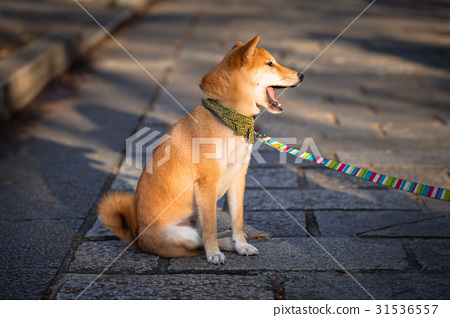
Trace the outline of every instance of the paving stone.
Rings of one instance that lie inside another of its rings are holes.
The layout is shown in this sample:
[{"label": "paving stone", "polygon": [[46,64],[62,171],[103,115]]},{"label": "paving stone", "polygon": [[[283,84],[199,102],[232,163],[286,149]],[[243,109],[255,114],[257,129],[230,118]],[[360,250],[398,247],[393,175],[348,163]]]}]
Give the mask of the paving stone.
[{"label": "paving stone", "polygon": [[417,239],[410,242],[409,244],[412,251],[415,255],[418,262],[422,265],[424,269],[431,270],[450,270],[450,255],[448,252],[450,249],[450,242],[447,240],[419,240]]},{"label": "paving stone", "polygon": [[[292,220],[290,216],[285,211],[272,211],[268,212],[264,211],[258,211],[256,212],[248,212],[244,213],[244,221],[247,226],[249,226],[258,231],[258,236],[285,237],[304,237],[308,236],[304,229],[306,229],[306,225],[304,212],[294,211],[290,212],[290,213],[302,227]],[[248,235],[252,235],[253,230],[245,233]]]},{"label": "paving stone", "polygon": [[142,121],[139,128],[138,127],[137,131],[145,127],[156,130],[164,134],[169,130],[173,123],[167,122],[164,117],[159,114],[158,112],[151,111],[147,113],[145,117]]},{"label": "paving stone", "polygon": [[365,233],[360,236],[373,236],[394,237],[392,236],[401,237],[446,237],[450,237],[450,217],[444,217],[436,218],[430,220],[426,220],[412,223],[402,224],[382,229],[365,232]]},{"label": "paving stone", "polygon": [[[5,204],[0,208],[0,219],[5,220],[15,220],[19,222],[25,220],[30,220],[37,219],[42,216],[46,218],[67,218],[80,217],[80,212],[74,209],[64,206],[59,203],[51,204],[47,204],[41,201],[35,202],[35,205],[29,205],[34,201],[26,199],[21,200],[20,196],[10,192],[10,197],[5,192],[3,197],[0,193],[0,197],[9,198],[8,202],[0,199],[0,201]],[[32,195],[37,192],[33,190],[29,192]],[[22,192],[22,196],[26,196],[26,194]],[[16,197],[19,201],[15,201]]]},{"label": "paving stone", "polygon": [[[422,221],[443,217],[446,214],[438,213],[432,213],[416,211],[391,211],[314,211],[321,234],[327,237],[340,236],[364,235],[366,233],[393,227],[397,228],[409,223],[414,228],[420,228],[423,232],[422,225]],[[402,235],[394,229],[389,236],[397,237]]]},{"label": "paving stone", "polygon": [[384,188],[383,186],[358,178],[342,173],[338,171],[327,169],[328,170],[320,169],[305,169],[305,177],[308,184],[308,188],[315,189],[352,189],[359,188],[361,189],[366,188]]},{"label": "paving stone", "polygon": [[[193,85],[186,90],[191,91],[191,99],[185,101],[195,105],[200,103],[200,99],[198,98],[201,94],[199,88],[194,86],[197,82],[199,83],[201,78],[211,70],[217,63],[223,59],[223,55],[229,47],[225,48],[218,48],[217,41],[210,41],[208,46],[203,37],[203,41],[194,42],[190,41],[182,50],[180,57],[177,61],[173,71],[173,75],[170,81],[171,85],[179,85],[182,87],[187,87],[187,84]],[[193,91],[197,94],[192,94]],[[217,30],[220,32],[224,30]],[[171,88],[173,92],[173,86]]]},{"label": "paving stone", "polygon": [[[300,103],[299,99],[285,102],[279,101],[287,107],[292,107],[299,115],[298,117],[288,116],[277,116],[265,113],[258,118],[257,123],[258,131],[262,132],[272,137],[276,140],[278,136],[291,137],[297,137],[299,141],[306,137],[315,139],[327,136],[336,136],[344,138],[352,136],[357,132],[359,136],[363,136],[367,138],[377,138],[381,135],[375,127],[362,122],[354,121],[352,125],[344,126],[335,124],[338,121],[336,116],[330,114],[330,112],[323,112],[322,116],[325,118],[331,118],[334,122],[330,124],[324,124],[319,122],[311,121],[307,119],[302,119],[301,115],[304,111],[299,107],[294,106],[296,103]],[[344,97],[340,103],[346,105],[354,103],[353,96],[348,97]],[[318,102],[306,101],[300,100],[304,105],[308,105],[310,109],[315,109]],[[323,98],[330,98],[329,92],[322,92]],[[326,157],[328,153],[321,153]],[[335,99],[337,97],[333,96],[331,98]],[[322,152],[322,149],[318,149]]]},{"label": "paving stone", "polygon": [[106,239],[117,238],[117,236],[113,233],[108,230],[99,219],[97,219],[93,226],[85,235],[85,239],[90,240],[103,239],[108,238]]},{"label": "paving stone", "polygon": [[[348,270],[357,269],[404,269],[408,267],[405,259],[405,255],[400,245],[396,242],[390,242],[370,240],[371,241],[349,238],[316,238],[316,241],[320,243],[332,256]],[[310,239],[301,239],[288,238],[287,241],[293,244],[299,249],[303,249],[302,243],[307,240],[311,247],[310,251],[305,251],[304,258],[309,256],[312,258],[319,255],[318,244]],[[340,269],[342,268],[327,254],[321,249],[320,252],[325,258],[324,263],[329,262],[329,268]],[[328,267],[317,262],[315,267],[320,269],[320,267]]]},{"label": "paving stone", "polygon": [[[448,285],[450,278],[450,273],[436,273],[430,274],[422,272],[406,272],[395,273],[383,271],[379,271],[371,273],[352,273],[357,282],[345,273],[330,272],[293,274],[289,276],[289,279],[284,284],[286,299],[311,300],[340,299],[344,300],[357,299],[372,299],[358,284],[360,284],[376,299],[389,299],[393,300],[398,299],[410,300],[417,299],[448,299],[450,296]],[[373,310],[376,308],[367,308]]]},{"label": "paving stone", "polygon": [[[272,285],[269,279],[265,275],[249,276],[242,276],[193,274],[191,275],[102,275],[79,299],[147,299],[151,300],[162,299],[182,299],[186,300],[197,299],[273,299]],[[57,295],[57,299],[74,299],[97,277],[94,275],[69,275]]]},{"label": "paving stone", "polygon": [[[185,84],[168,84],[164,85],[165,88],[174,98],[166,94],[160,94],[156,102],[154,103],[153,110],[158,112],[162,118],[165,118],[167,122],[174,123],[186,116],[201,104],[202,93],[197,83],[193,84]],[[200,82],[200,78],[198,78],[198,82]]]},{"label": "paving stone", "polygon": [[255,169],[249,169],[246,176],[246,188],[260,188],[259,182],[264,188],[298,188],[298,176],[294,169],[285,168],[281,168]]},{"label": "paving stone", "polygon": [[[388,138],[400,138],[423,139],[432,139],[436,137],[434,136],[439,136],[444,139],[448,139],[450,136],[450,130],[448,127],[437,122],[431,123],[421,123],[416,120],[416,121],[397,123],[390,123],[383,125],[383,129],[385,132]],[[408,115],[409,119],[412,118]]]},{"label": "paving stone", "polygon": [[[431,198],[420,196],[420,199],[424,204],[427,210],[434,212],[444,212],[449,213],[450,211],[450,202],[441,200],[438,200]],[[450,186],[447,186],[446,189],[450,189]]]},{"label": "paving stone", "polygon": [[26,220],[20,221],[14,220],[8,221],[4,220],[0,220],[0,227],[2,230],[2,243],[0,246],[0,256],[2,260],[0,264],[0,268],[55,268],[60,266],[71,243],[82,223],[83,219],[42,219],[38,220]]},{"label": "paving stone", "polygon": [[345,152],[337,151],[338,160],[345,163],[363,167],[368,165],[383,166],[412,166],[416,167],[421,166],[444,167],[449,167],[449,162],[445,159],[450,156],[450,152],[446,150],[436,150],[432,151],[422,152],[412,151],[390,152],[367,151],[363,152],[355,152],[349,151]]},{"label": "paving stone", "polygon": [[217,222],[218,232],[226,231],[231,229],[230,216],[228,212],[226,211],[218,211],[217,214]]},{"label": "paving stone", "polygon": [[217,204],[217,209],[218,211],[222,211],[224,208],[226,200],[226,195],[223,196],[218,200],[216,206]]},{"label": "paving stone", "polygon": [[[285,212],[277,211],[265,212],[267,211],[251,211],[244,213],[244,233],[250,238],[269,237],[276,236],[285,237],[289,236],[296,237],[302,237],[307,235]],[[231,225],[230,216],[228,211],[217,211],[217,222],[218,232],[227,231],[231,229]],[[304,212],[295,211],[294,212],[290,212],[303,227],[306,227],[305,223]]]},{"label": "paving stone", "polygon": [[[284,271],[291,270],[295,271],[302,270],[319,270],[342,269],[316,242],[309,238],[287,238],[283,240],[275,239],[255,241],[249,240],[250,244],[254,245],[260,251],[258,256],[242,256],[235,253],[225,252],[227,259],[226,265],[212,266],[207,263],[205,255],[201,255],[189,258],[171,259],[169,273],[179,273],[195,271],[201,272],[218,271],[234,271],[238,272],[242,271],[279,270]],[[348,270],[359,269],[406,269],[408,265],[402,248],[398,242],[386,242],[348,238],[316,238],[318,242],[341,264]]]},{"label": "paving stone", "polygon": [[115,179],[111,187],[112,190],[121,190],[134,192],[136,189],[137,183],[142,172],[142,171],[132,166],[129,166],[125,164],[122,164],[120,170]]},{"label": "paving stone", "polygon": [[50,285],[58,269],[56,268],[48,268],[36,267],[32,268],[17,267],[13,268],[0,268],[0,298],[3,300],[9,300],[13,299],[22,300],[37,300],[41,299],[44,292]]},{"label": "paving stone", "polygon": [[[366,125],[380,132],[379,137],[393,138],[399,138],[403,142],[409,139],[423,139],[424,135],[418,132],[425,127],[442,127],[443,125],[435,121],[431,114],[425,111],[415,112],[411,110],[411,105],[406,103],[388,102],[389,106],[396,109],[396,111],[391,110],[387,111],[380,110],[378,101],[363,99],[361,101],[361,108],[356,112],[352,112],[351,108],[344,105],[344,110],[337,113],[340,125],[359,128],[359,126],[355,126],[355,121],[359,122],[359,125]],[[405,128],[404,134],[390,134],[390,129],[402,127],[409,128],[415,127],[419,128],[417,132],[407,132]],[[405,111],[409,111],[408,116],[403,115]],[[367,148],[370,144],[362,147]],[[373,138],[375,143],[377,138]],[[386,141],[386,146],[390,143]],[[433,129],[435,133],[437,129]]]},{"label": "paving stone", "polygon": [[[228,231],[231,230],[231,221],[230,216],[228,211],[218,211],[217,216],[217,220],[218,232]],[[253,238],[266,237],[271,235],[260,228],[256,227],[255,227],[246,222],[244,224],[244,232],[249,238]],[[245,218],[245,214],[244,212],[244,216]]]},{"label": "paving stone", "polygon": [[[40,167],[45,160],[42,155],[24,154],[18,157],[12,156],[4,158],[0,167],[0,173],[3,182],[0,186],[0,218],[6,220],[14,220],[33,219],[41,217],[50,218],[64,218],[85,217],[89,208],[93,205],[95,199],[88,187],[100,188],[102,184],[99,180],[103,180],[105,174],[100,171],[93,171],[90,177],[86,175],[88,169],[84,165],[86,158],[78,157],[79,162],[72,167],[72,159],[66,159],[65,173],[56,178],[55,172],[50,170],[60,168],[63,158],[53,159],[50,166]],[[40,144],[42,151],[58,151],[63,153],[69,150],[65,147],[49,142],[36,141],[36,144]],[[80,178],[86,177],[85,182],[76,181],[74,175]],[[92,176],[99,179],[93,181]]]},{"label": "paving stone", "polygon": [[421,149],[421,151],[425,151],[439,149],[450,149],[450,139],[416,139],[394,138],[389,139],[385,138],[366,138],[355,135],[347,138],[341,138],[333,136],[329,136],[315,139],[318,148],[329,152],[338,151],[344,152],[349,151],[361,152],[366,150],[386,152],[388,154],[393,151],[401,151],[415,149]]},{"label": "paving stone", "polygon": [[[376,189],[370,190],[306,190],[287,190],[267,190],[281,205],[284,209],[303,210],[324,210],[328,209],[349,210],[360,210],[364,209],[371,210],[385,210],[389,209],[402,210],[419,210],[420,206],[410,198],[399,191],[393,190],[380,190]],[[250,190],[245,191],[244,210],[250,211],[255,210],[283,210],[264,190]]]},{"label": "paving stone", "polygon": [[[98,241],[96,242],[83,242],[76,250],[73,261],[70,263],[69,272],[82,273],[101,273],[110,265],[105,274],[118,273],[123,274],[128,273],[139,274],[153,272],[158,265],[158,256],[143,252],[136,248],[132,247],[126,249],[128,245],[120,241]],[[119,255],[119,259],[115,260]]]},{"label": "paving stone", "polygon": [[289,276],[284,284],[285,297],[289,300],[310,300],[327,299],[331,300],[340,299],[344,299],[348,300],[353,299],[372,299],[349,275],[344,272],[328,272],[314,273],[304,272],[306,273],[296,274],[294,273]]}]

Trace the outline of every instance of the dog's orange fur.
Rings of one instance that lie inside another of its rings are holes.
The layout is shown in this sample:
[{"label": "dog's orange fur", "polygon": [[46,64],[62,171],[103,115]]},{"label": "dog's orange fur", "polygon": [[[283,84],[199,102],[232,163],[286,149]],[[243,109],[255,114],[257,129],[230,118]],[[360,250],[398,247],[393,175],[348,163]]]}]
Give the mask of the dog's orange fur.
[{"label": "dog's orange fur", "polygon": [[[245,177],[251,154],[252,145],[245,138],[236,135],[234,131],[211,112],[202,106],[197,106],[190,115],[185,117],[175,124],[167,133],[171,137],[156,148],[153,154],[152,169],[144,170],[139,180],[134,200],[132,196],[121,192],[116,192],[106,195],[99,204],[99,216],[105,225],[125,242],[130,243],[137,238],[136,245],[144,251],[166,257],[184,257],[198,254],[203,245],[206,252],[208,262],[217,264],[225,262],[225,257],[219,249],[233,251],[245,255],[253,255],[258,253],[256,248],[247,243],[243,228],[243,203],[245,184]],[[277,64],[274,58],[265,50],[256,46],[260,36],[256,37],[245,45],[239,41],[219,64],[203,78],[200,87],[207,96],[244,115],[251,116],[258,114],[261,106],[274,113],[282,112],[280,108],[271,106],[266,90],[268,86],[290,87],[299,85],[301,80],[298,73]],[[231,217],[231,236],[217,234],[216,200],[226,193]],[[219,138],[222,142],[223,148],[218,153],[218,158],[211,159],[211,154],[216,152],[216,144],[202,144],[200,148],[192,146],[194,138]],[[166,147],[170,147],[170,160],[158,167],[157,162],[164,157]],[[193,162],[193,155],[200,158],[198,163]],[[194,153],[196,149],[200,149],[200,154]]]}]

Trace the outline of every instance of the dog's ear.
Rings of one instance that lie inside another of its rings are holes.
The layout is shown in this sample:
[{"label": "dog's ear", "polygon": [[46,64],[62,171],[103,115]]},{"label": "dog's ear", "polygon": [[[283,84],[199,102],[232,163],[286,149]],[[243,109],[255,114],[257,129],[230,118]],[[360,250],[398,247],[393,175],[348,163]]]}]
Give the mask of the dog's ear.
[{"label": "dog's ear", "polygon": [[244,45],[241,41],[237,41],[234,45],[232,49],[234,49],[238,47],[240,47]]},{"label": "dog's ear", "polygon": [[248,62],[253,56],[256,48],[256,46],[261,36],[257,35],[255,37],[244,46],[244,49],[242,57],[244,63]]}]

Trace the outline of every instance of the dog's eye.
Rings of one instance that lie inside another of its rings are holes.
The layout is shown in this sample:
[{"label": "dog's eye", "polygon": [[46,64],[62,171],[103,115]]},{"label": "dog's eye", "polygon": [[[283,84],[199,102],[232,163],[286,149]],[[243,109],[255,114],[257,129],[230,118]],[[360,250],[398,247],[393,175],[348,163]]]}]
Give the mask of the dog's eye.
[{"label": "dog's eye", "polygon": [[268,62],[265,64],[271,67],[274,67],[276,65],[274,63],[270,61],[271,62]]}]

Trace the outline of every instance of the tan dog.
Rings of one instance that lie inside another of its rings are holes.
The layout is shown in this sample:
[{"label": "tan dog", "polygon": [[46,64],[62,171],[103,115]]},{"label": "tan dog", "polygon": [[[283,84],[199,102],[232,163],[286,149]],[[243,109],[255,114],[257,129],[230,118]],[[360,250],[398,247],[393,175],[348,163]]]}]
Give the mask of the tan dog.
[{"label": "tan dog", "polygon": [[[251,155],[252,145],[247,138],[240,136],[211,111],[203,106],[198,106],[192,112],[174,125],[167,133],[171,138],[161,143],[154,151],[149,174],[144,170],[139,180],[135,196],[119,192],[111,193],[105,196],[99,204],[99,215],[103,223],[123,241],[130,243],[135,240],[138,247],[144,251],[164,257],[185,257],[198,254],[203,245],[208,262],[216,264],[224,263],[226,259],[221,250],[234,251],[241,255],[257,255],[259,250],[247,243],[243,228],[243,204],[245,185],[245,177]],[[253,116],[261,112],[258,106],[266,108],[270,113],[280,113],[282,110],[274,95],[274,89],[298,86],[303,78],[301,74],[279,65],[269,53],[262,48],[256,47],[259,35],[245,45],[238,41],[221,63],[203,78],[200,85],[201,89],[209,98],[213,99],[245,116]],[[216,201],[226,193],[231,217],[231,234],[217,235]],[[165,148],[170,146],[170,160],[158,167],[156,163],[165,156]],[[194,143],[199,140],[203,143]]]}]

